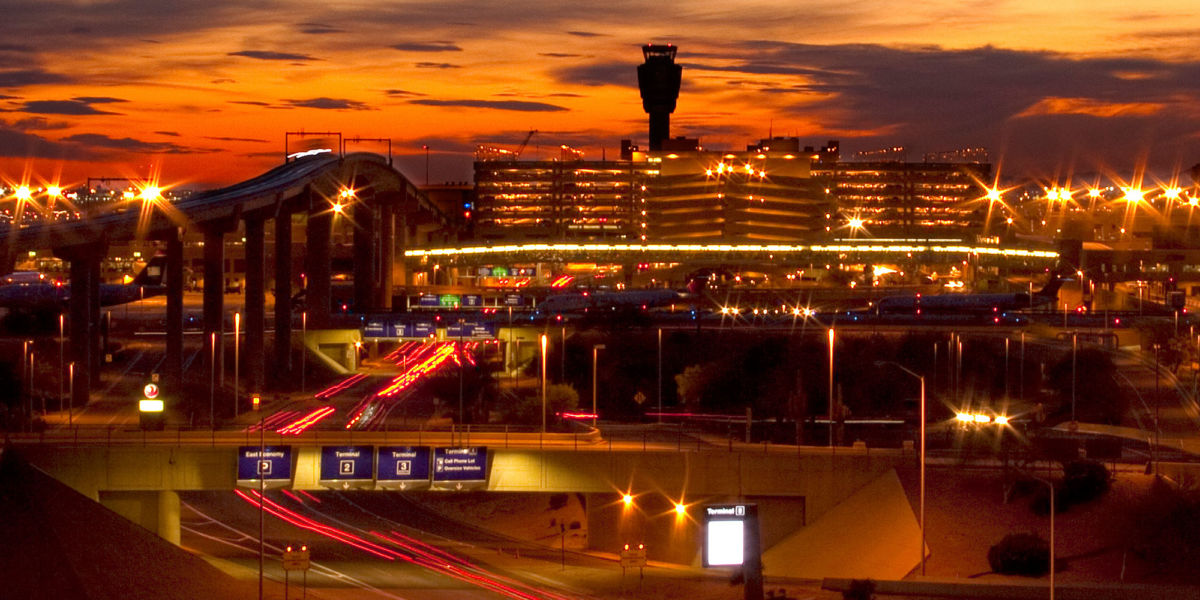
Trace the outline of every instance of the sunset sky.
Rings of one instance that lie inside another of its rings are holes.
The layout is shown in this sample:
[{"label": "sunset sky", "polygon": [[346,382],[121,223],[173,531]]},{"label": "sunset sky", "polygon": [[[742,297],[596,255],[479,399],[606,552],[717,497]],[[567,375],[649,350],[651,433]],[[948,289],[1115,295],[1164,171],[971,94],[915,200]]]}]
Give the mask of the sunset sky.
[{"label": "sunset sky", "polygon": [[[677,44],[685,78],[671,134],[699,137],[708,148],[740,148],[769,134],[799,136],[812,146],[840,138],[845,153],[904,144],[912,161],[929,151],[986,145],[1004,175],[1088,178],[1098,172],[1128,179],[1142,162],[1161,178],[1200,162],[1200,11],[1193,0],[1153,0],[1136,3],[1106,0],[866,1],[629,1],[583,2],[216,0],[0,0],[0,174],[10,181],[82,183],[87,177],[142,177],[161,169],[163,181],[209,187],[243,180],[282,162],[285,131],[341,131],[346,137],[391,138],[399,169],[422,184],[428,144],[433,181],[470,180],[472,152],[480,142],[514,149],[532,128],[538,131],[525,155],[555,157],[560,143],[578,147],[588,158],[615,157],[622,137],[645,143],[646,121],[635,84],[641,43]],[[381,145],[362,141],[350,149],[384,152]]]}]

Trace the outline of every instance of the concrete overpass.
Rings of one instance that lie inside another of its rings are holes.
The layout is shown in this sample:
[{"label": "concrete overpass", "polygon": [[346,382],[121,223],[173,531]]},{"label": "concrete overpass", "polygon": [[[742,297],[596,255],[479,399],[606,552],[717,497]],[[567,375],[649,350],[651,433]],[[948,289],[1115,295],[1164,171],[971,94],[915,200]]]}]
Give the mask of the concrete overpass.
[{"label": "concrete overpass", "polygon": [[[630,539],[645,542],[652,558],[685,564],[693,562],[700,525],[695,508],[685,517],[676,515],[673,505],[745,501],[758,502],[765,548],[816,519],[887,471],[915,461],[912,451],[748,445],[698,448],[659,444],[615,443],[600,439],[595,431],[584,434],[474,433],[469,438],[446,431],[438,433],[315,433],[297,437],[268,436],[268,445],[291,445],[295,462],[293,481],[284,489],[301,490],[325,489],[318,481],[321,446],[368,445],[487,446],[489,451],[489,472],[484,490],[488,493],[521,492],[562,492],[582,494],[587,508],[589,543],[593,549],[615,552]],[[15,437],[13,441],[26,459],[71,487],[175,543],[179,540],[180,491],[231,490],[237,488],[237,446],[258,444],[258,435],[241,432],[127,432],[90,439],[71,439],[70,434]],[[636,498],[628,509],[620,498],[627,492]]]},{"label": "concrete overpass", "polygon": [[274,371],[284,376],[291,372],[292,285],[298,278],[292,267],[292,217],[302,215],[305,225],[305,266],[308,322],[317,330],[329,321],[331,302],[331,234],[335,211],[354,220],[355,298],[360,310],[390,310],[396,249],[406,246],[407,221],[420,213],[441,215],[423,193],[379,155],[360,153],[345,155],[322,154],[291,161],[253,179],[218,190],[197,194],[172,205],[153,198],[101,214],[87,215],[81,220],[44,222],[0,228],[0,245],[9,260],[30,250],[49,249],[69,263],[72,293],[69,302],[71,360],[75,362],[73,404],[86,405],[90,387],[98,383],[101,352],[99,288],[100,264],[112,240],[152,239],[166,242],[166,377],[176,390],[182,384],[183,324],[183,234],[189,230],[203,233],[203,281],[204,360],[224,354],[211,352],[212,341],[224,334],[223,301],[224,237],[244,225],[246,263],[244,368],[251,389],[262,390],[267,363],[265,298],[267,277],[265,238],[266,221],[274,222]]}]

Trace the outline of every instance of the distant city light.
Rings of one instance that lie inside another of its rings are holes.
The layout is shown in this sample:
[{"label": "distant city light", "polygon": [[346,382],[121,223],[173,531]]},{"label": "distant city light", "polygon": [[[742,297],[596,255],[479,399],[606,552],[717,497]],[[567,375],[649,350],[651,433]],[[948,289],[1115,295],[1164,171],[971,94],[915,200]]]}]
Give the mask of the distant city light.
[{"label": "distant city light", "polygon": [[1128,203],[1138,204],[1144,200],[1145,192],[1139,188],[1127,187],[1123,188],[1124,196],[1124,200]]}]

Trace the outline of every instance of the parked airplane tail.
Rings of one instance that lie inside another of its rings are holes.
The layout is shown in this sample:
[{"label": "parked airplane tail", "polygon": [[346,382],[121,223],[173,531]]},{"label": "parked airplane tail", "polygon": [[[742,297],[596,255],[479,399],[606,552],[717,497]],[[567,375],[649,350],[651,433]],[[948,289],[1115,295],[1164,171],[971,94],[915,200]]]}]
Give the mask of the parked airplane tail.
[{"label": "parked airplane tail", "polygon": [[1065,280],[1066,280],[1057,269],[1051,272],[1051,277],[1044,287],[1034,293],[1034,297],[1054,299],[1057,298],[1058,292]]},{"label": "parked airplane tail", "polygon": [[131,284],[137,286],[163,286],[165,275],[166,259],[166,255],[156,255],[148,261],[144,268],[132,279]]}]

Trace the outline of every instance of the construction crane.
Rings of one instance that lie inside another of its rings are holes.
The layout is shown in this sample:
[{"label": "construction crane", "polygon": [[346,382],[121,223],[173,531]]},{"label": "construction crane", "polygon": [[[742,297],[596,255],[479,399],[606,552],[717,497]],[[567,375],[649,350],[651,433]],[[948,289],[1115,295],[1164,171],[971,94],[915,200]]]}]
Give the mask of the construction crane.
[{"label": "construction crane", "polygon": [[523,152],[531,138],[539,131],[535,129],[531,129],[515,152],[514,155],[514,160],[519,158]]}]

